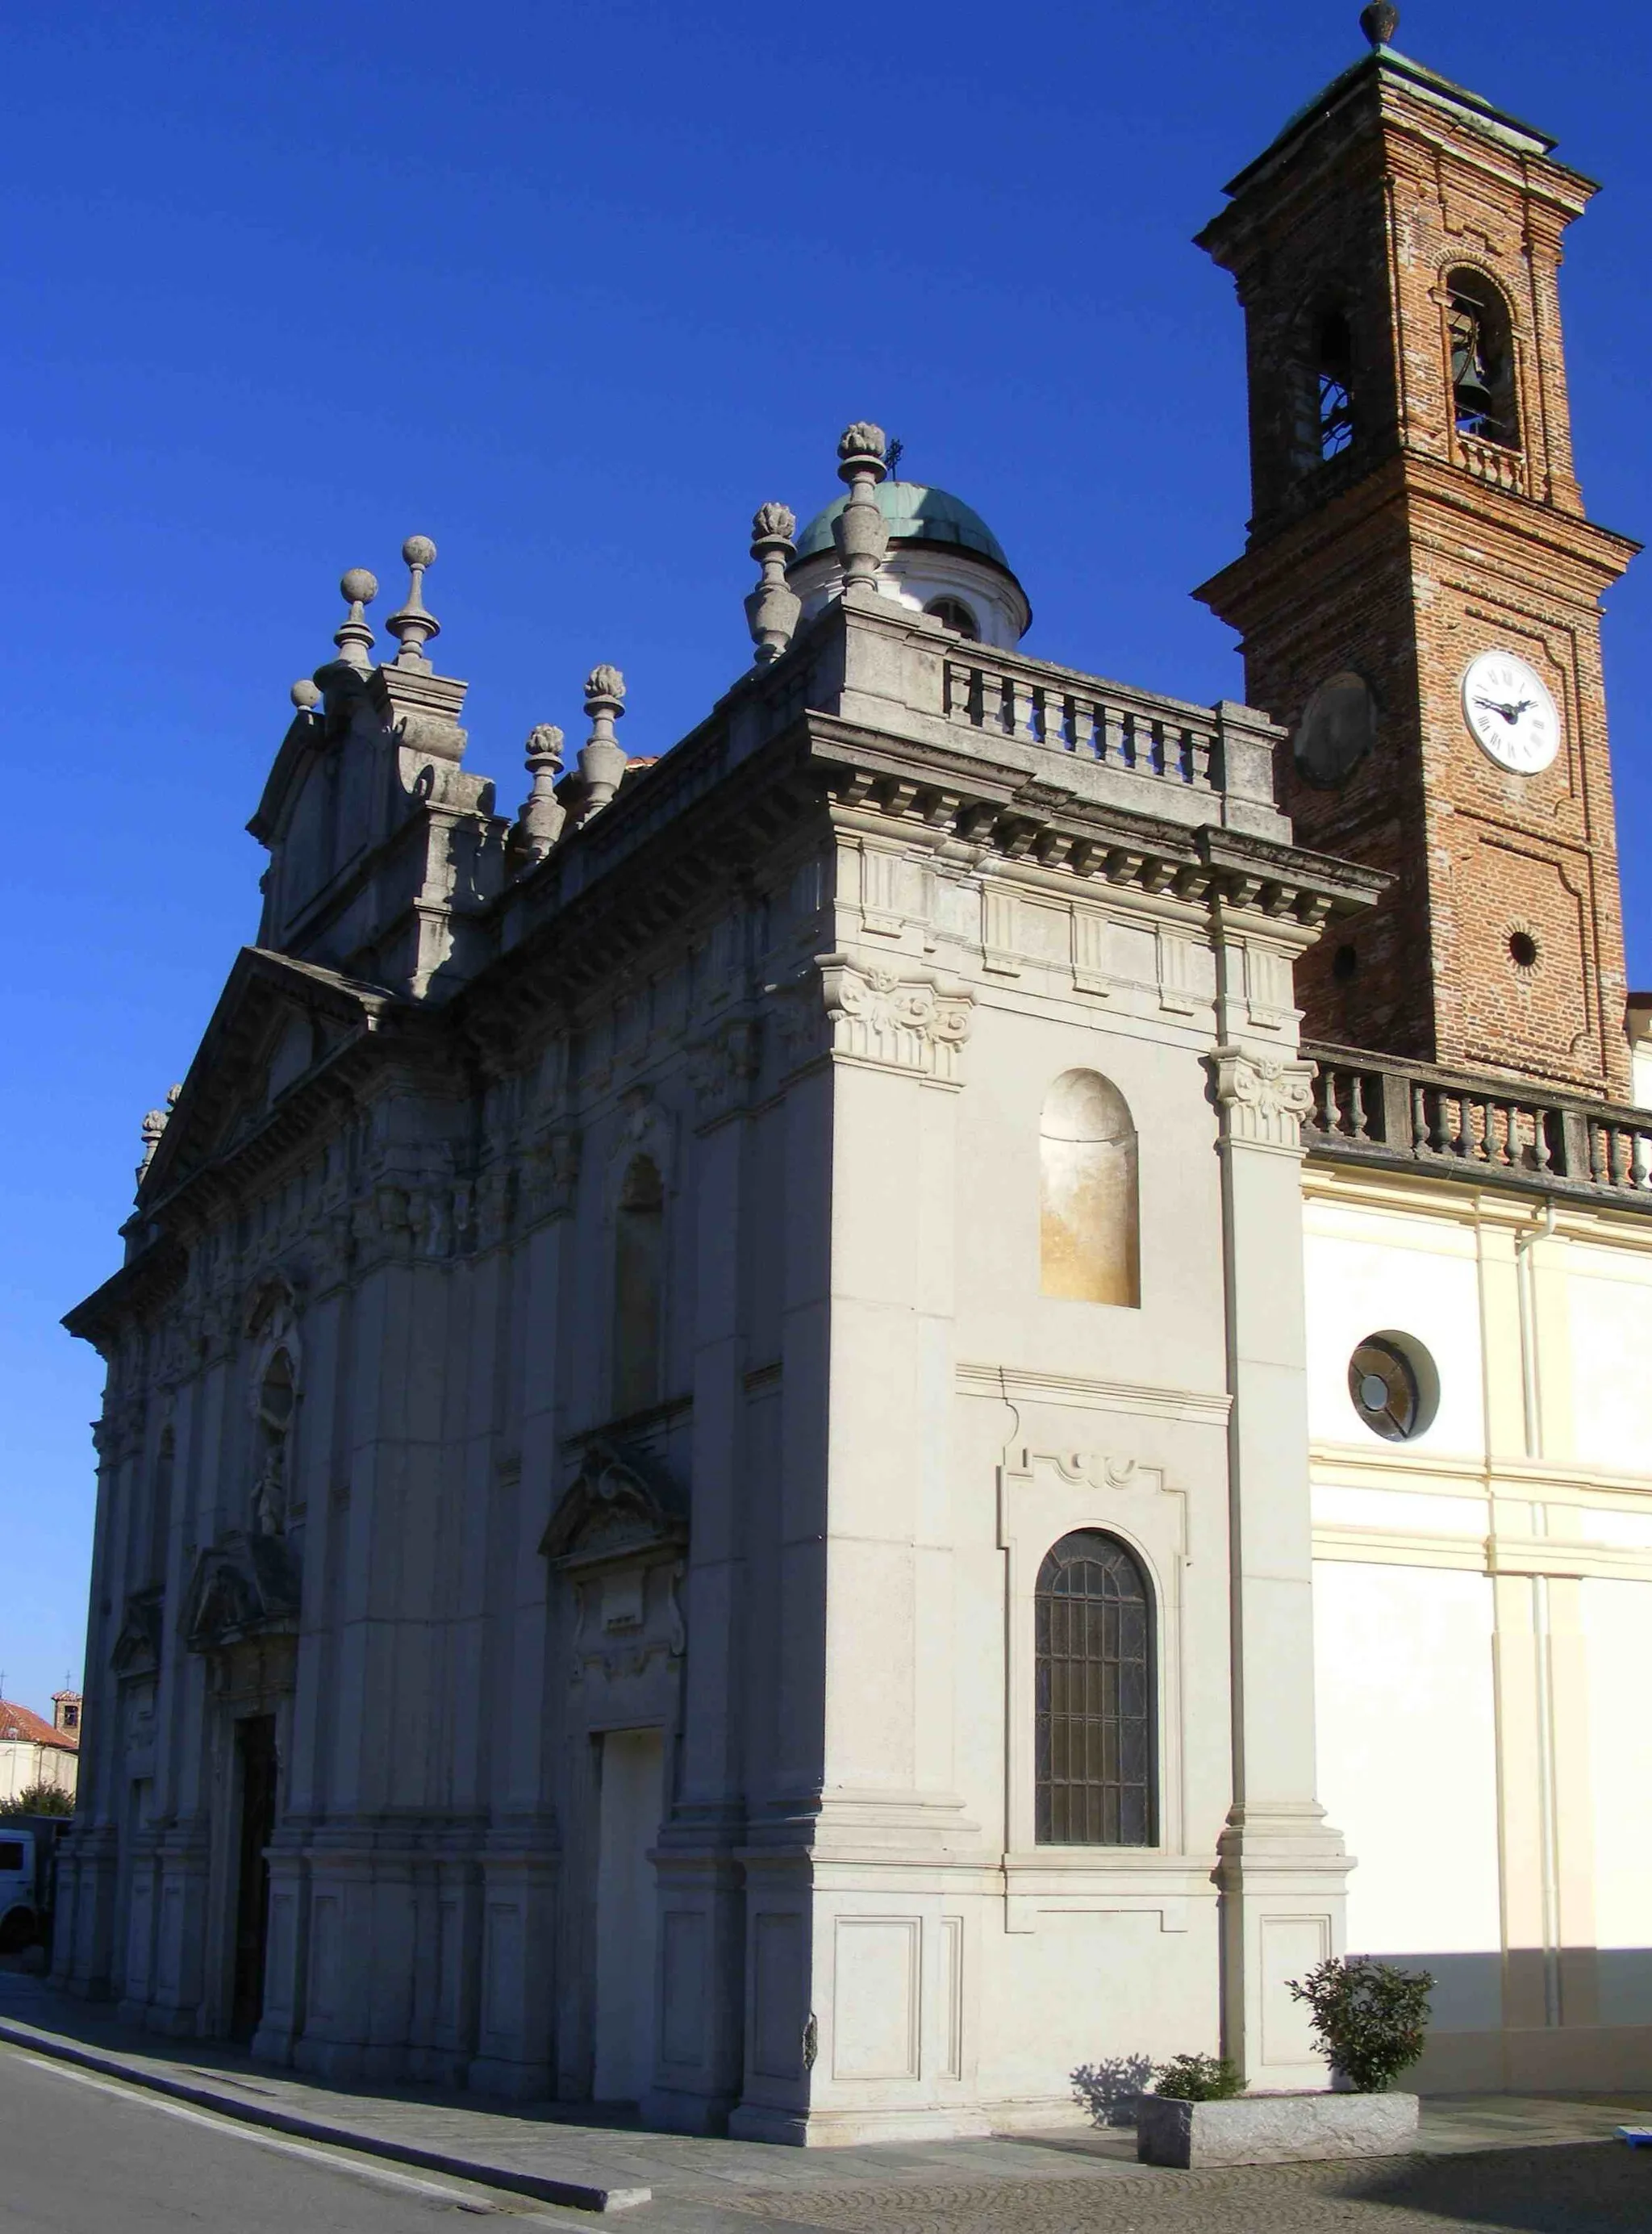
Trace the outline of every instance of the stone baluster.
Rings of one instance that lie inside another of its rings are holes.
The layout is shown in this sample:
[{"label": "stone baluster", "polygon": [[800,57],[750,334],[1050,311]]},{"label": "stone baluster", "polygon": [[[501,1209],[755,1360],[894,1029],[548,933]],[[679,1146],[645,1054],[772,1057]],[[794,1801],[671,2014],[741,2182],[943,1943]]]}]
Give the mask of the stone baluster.
[{"label": "stone baluster", "polygon": [[778,660],[790,644],[800,611],[800,599],[787,585],[786,566],[794,555],[795,515],[784,503],[770,502],[761,506],[753,519],[751,555],[761,569],[760,582],[744,600],[748,624],[756,647],[756,664],[764,667]]},{"label": "stone baluster", "polygon": [[440,624],[426,609],[421,599],[424,572],[437,558],[436,547],[428,538],[416,535],[408,538],[402,547],[402,558],[410,569],[410,589],[403,606],[387,619],[386,628],[398,638],[399,648],[394,665],[423,673],[434,671],[424,650],[425,644],[440,633]]},{"label": "stone baluster", "polygon": [[615,723],[624,713],[625,687],[622,673],[612,665],[600,664],[592,670],[584,684],[584,709],[592,723],[591,734],[579,755],[579,771],[586,790],[581,813],[582,823],[596,814],[611,800],[618,787],[627,764],[627,754],[615,737]]},{"label": "stone baluster", "polygon": [[877,571],[887,548],[888,527],[872,492],[885,475],[886,440],[883,429],[870,422],[856,422],[846,429],[839,443],[839,475],[849,487],[849,500],[833,522],[833,532],[843,572],[845,600],[851,602],[876,594]]},{"label": "stone baluster", "polygon": [[555,795],[555,786],[562,772],[563,731],[552,724],[539,724],[530,732],[524,757],[532,783],[511,835],[512,855],[523,871],[545,858],[561,834],[566,818],[565,810]]}]

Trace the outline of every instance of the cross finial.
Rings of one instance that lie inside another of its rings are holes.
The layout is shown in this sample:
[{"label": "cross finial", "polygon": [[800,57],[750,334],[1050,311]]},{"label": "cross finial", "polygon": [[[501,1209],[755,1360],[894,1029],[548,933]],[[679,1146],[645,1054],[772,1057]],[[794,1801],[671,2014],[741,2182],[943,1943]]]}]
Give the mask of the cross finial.
[{"label": "cross finial", "polygon": [[1399,9],[1386,0],[1372,0],[1372,3],[1363,8],[1359,19],[1361,27],[1373,49],[1390,45],[1400,20]]},{"label": "cross finial", "polygon": [[402,607],[387,619],[386,628],[398,637],[400,646],[395,665],[428,673],[432,671],[430,663],[424,656],[424,645],[440,633],[440,624],[423,605],[421,591],[425,571],[437,558],[436,545],[427,537],[414,534],[402,545],[402,558],[410,569],[411,579],[408,598]]},{"label": "cross finial", "polygon": [[334,637],[341,663],[365,674],[370,664],[369,656],[375,639],[371,630],[365,620],[364,607],[377,597],[379,585],[375,577],[369,570],[357,567],[348,570],[341,578],[340,591],[349,610]]}]

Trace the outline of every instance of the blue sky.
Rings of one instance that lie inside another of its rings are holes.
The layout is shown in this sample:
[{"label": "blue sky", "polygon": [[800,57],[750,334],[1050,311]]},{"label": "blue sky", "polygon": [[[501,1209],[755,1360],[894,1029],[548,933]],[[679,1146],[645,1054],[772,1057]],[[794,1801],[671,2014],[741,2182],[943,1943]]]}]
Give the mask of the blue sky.
[{"label": "blue sky", "polygon": [[[1037,613],[1030,650],[1198,699],[1243,693],[1230,637],[1186,593],[1239,548],[1247,509],[1241,323],[1229,282],[1189,245],[1229,177],[1316,88],[1363,50],[1354,0],[1095,9],[956,0],[946,10],[757,10],[716,1],[349,11],[307,4],[109,5],[11,10],[0,247],[0,566],[6,628],[4,951],[11,963],[7,1242],[0,1259],[0,1666],[7,1695],[39,1705],[81,1662],[100,1365],[56,1321],[116,1265],[142,1114],[183,1071],[238,945],[255,932],[261,852],[243,830],[286,722],[288,684],[328,656],[341,569],[365,563],[396,593],[402,537],[432,534],[440,669],[470,679],[470,759],[516,803],[527,728],[547,718],[578,732],[581,676],[599,658],[625,670],[630,749],[656,752],[682,734],[746,663],[747,522],[756,502],[780,496],[805,515],[832,497],[836,433],[866,415],[905,440],[904,473],[953,487],[986,514],[1027,583]],[[1608,186],[1573,235],[1564,284],[1580,472],[1594,516],[1635,536],[1652,534],[1649,18],[1638,6],[1411,0],[1396,44],[1558,135],[1562,157]],[[1606,632],[1633,983],[1652,983],[1648,560],[1613,595]]]}]

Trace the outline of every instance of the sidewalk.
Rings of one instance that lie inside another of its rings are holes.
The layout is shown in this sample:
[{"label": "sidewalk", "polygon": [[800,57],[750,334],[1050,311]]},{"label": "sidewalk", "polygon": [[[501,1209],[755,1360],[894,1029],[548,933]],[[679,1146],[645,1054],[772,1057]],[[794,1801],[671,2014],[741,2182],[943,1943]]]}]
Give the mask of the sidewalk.
[{"label": "sidewalk", "polygon": [[[211,2042],[173,2041],[121,2025],[109,2008],[60,1996],[38,1980],[0,1969],[0,2041],[137,2084],[255,2125],[584,2211],[638,2209],[648,2224],[695,2234],[752,2234],[754,2222],[865,2234],[926,2234],[926,2230],[1190,2230],[1340,2227],[1369,2222],[1393,2234],[1409,2225],[1537,2228],[1577,2234],[1652,2224],[1652,2155],[1610,2143],[1614,2125],[1652,2106],[1652,2094],[1607,2103],[1579,2098],[1449,2098],[1426,2101],[1420,2153],[1405,2159],[1200,2173],[1165,2172],[1138,2165],[1131,2132],[1067,2127],[1046,2135],[809,2151],[659,2133],[563,2105],[487,2105],[483,2098],[417,2086],[370,2090],[317,2085]],[[1470,2216],[1453,2215],[1459,2192]]]}]

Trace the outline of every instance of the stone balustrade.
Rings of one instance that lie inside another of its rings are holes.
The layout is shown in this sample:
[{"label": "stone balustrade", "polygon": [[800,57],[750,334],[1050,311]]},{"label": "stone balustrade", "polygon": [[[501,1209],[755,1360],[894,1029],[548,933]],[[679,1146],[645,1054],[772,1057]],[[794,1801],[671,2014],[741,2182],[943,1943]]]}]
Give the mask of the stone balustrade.
[{"label": "stone balustrade", "polygon": [[967,650],[948,656],[944,664],[944,712],[950,720],[980,733],[1014,738],[1200,792],[1221,788],[1224,766],[1222,710],[1137,691],[1056,666],[970,645]]},{"label": "stone balustrade", "polygon": [[1314,1153],[1390,1165],[1409,1165],[1446,1176],[1500,1179],[1542,1189],[1610,1197],[1652,1210],[1652,1113],[1532,1090],[1523,1084],[1334,1048],[1309,1045],[1303,1051],[1316,1063],[1313,1110],[1302,1127],[1304,1141]]},{"label": "stone balustrade", "polygon": [[1525,458],[1519,452],[1484,439],[1459,433],[1455,439],[1459,461],[1472,476],[1487,485],[1513,493],[1525,494],[1526,483]]}]

